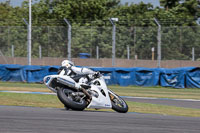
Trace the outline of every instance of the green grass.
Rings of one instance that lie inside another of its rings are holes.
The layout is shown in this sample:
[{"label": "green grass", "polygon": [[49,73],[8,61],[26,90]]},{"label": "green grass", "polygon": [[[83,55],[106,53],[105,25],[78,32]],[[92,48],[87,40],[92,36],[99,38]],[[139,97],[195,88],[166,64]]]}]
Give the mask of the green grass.
[{"label": "green grass", "polygon": [[[126,96],[145,97],[149,97],[164,98],[168,98],[187,99],[196,99],[200,100],[200,90],[199,88],[179,89],[163,87],[158,86],[154,87],[146,87],[130,86],[126,87],[116,86],[109,86],[109,88],[118,94],[122,96]],[[31,91],[37,91],[46,92],[50,92],[50,90],[43,84],[22,83],[11,82],[0,82],[0,90],[12,90]]]},{"label": "green grass", "polygon": [[36,83],[38,84],[34,83],[30,83],[16,82],[0,82],[0,87],[21,87],[25,88],[23,87],[34,88],[46,88],[44,84],[42,84]]},{"label": "green grass", "polygon": [[0,105],[9,105],[20,106],[24,106],[41,107],[50,107],[59,108],[63,107],[63,104],[61,103],[60,102],[56,96],[52,95],[47,95],[31,94],[14,93],[8,93],[0,92]]},{"label": "green grass", "polygon": [[157,114],[168,115],[181,116],[196,117],[200,117],[200,109],[185,108],[181,107],[170,106],[154,104],[146,103],[131,102],[127,102],[129,106],[129,112],[133,112],[148,113]]},{"label": "green grass", "polygon": [[28,83],[16,82],[0,82],[0,90],[16,91],[31,91],[46,92],[50,92],[50,90],[43,84]]},{"label": "green grass", "polygon": [[[160,87],[141,87],[131,86],[127,87],[113,86],[109,86],[110,90],[111,89],[116,93],[121,96],[128,96],[147,97],[168,98],[189,99],[200,99],[200,89],[179,89]],[[42,107],[63,108],[63,105],[58,99],[55,95],[23,94],[13,93],[8,93],[0,92],[0,105],[6,105],[25,106]],[[129,112],[148,113],[167,115],[185,116],[200,117],[200,111],[199,109],[195,109],[179,107],[170,106],[154,104],[133,102],[128,101],[129,111]],[[29,91],[33,91],[50,92],[50,90],[42,84],[32,84],[24,83],[4,82],[0,82],[0,90],[8,90]]]},{"label": "green grass", "polygon": [[[0,105],[5,105],[22,106],[41,107],[60,108],[64,108],[63,104],[61,103],[55,95],[48,95],[30,94],[10,93],[0,92]],[[147,113],[158,114],[166,115],[185,116],[196,117],[200,117],[200,110],[198,109],[194,109],[178,107],[161,105],[145,103],[132,102],[128,101],[127,103],[129,107],[129,112]],[[112,111],[111,109],[109,110],[99,110],[102,111]],[[88,110],[92,110],[94,109],[90,109]]]},{"label": "green grass", "polygon": [[138,87],[132,86],[126,87],[114,86],[110,86],[109,88],[118,94],[122,96],[127,96],[144,97],[149,97],[164,98],[168,98],[185,99],[200,99],[200,89],[195,88],[179,89],[172,88],[160,87]]}]

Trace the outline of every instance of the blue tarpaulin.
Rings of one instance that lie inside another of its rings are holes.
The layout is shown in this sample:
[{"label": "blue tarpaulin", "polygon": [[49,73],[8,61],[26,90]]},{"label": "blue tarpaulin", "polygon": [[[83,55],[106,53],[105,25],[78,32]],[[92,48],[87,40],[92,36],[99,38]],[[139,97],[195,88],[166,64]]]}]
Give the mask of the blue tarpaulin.
[{"label": "blue tarpaulin", "polygon": [[116,79],[116,83],[121,86],[124,86],[133,85],[133,80],[134,82],[133,77],[133,72],[134,68],[116,68],[115,71],[114,70],[116,77],[115,75]]},{"label": "blue tarpaulin", "polygon": [[41,82],[41,80],[44,76],[44,75],[48,73],[46,72],[45,71],[41,66],[24,66],[23,70],[24,72],[23,73],[25,78],[27,82]]},{"label": "blue tarpaulin", "polygon": [[42,82],[44,77],[47,75],[50,75],[57,74],[57,72],[59,68],[59,66],[24,66],[24,76],[27,82]]},{"label": "blue tarpaulin", "polygon": [[23,82],[37,82],[41,83],[43,80],[44,76],[54,74],[56,74],[58,70],[59,66],[32,66],[34,65],[29,66],[13,65],[0,65],[0,80],[3,81]]},{"label": "blue tarpaulin", "polygon": [[110,85],[117,84],[116,80],[115,69],[113,68],[105,68],[95,67],[91,67],[93,68],[89,68],[92,69],[94,71],[98,71],[102,74],[103,74],[106,84]]},{"label": "blue tarpaulin", "polygon": [[7,74],[7,71],[4,65],[0,65],[0,80],[3,80],[3,77],[4,79]]},{"label": "blue tarpaulin", "polygon": [[165,69],[160,69],[160,85],[165,87],[182,88],[192,88],[198,84],[198,80],[200,80],[200,76],[197,74],[199,70],[199,68],[197,67],[183,67],[181,68]]},{"label": "blue tarpaulin", "polygon": [[192,68],[187,70],[185,75],[186,81],[186,88],[200,88],[200,68]]},{"label": "blue tarpaulin", "polygon": [[159,69],[155,68],[135,68],[134,72],[132,73],[134,74],[133,77],[134,85],[139,86],[155,86],[159,85],[159,77],[160,73]]},{"label": "blue tarpaulin", "polygon": [[[187,67],[170,69],[160,68],[139,68],[141,67],[135,68],[108,68],[94,67],[90,67],[92,70],[101,72],[104,76],[105,81],[109,85],[115,85],[126,86],[130,85],[139,86],[156,86],[158,85],[166,87],[183,88],[200,88],[200,68],[198,67]],[[48,75],[57,74],[57,72],[60,66],[36,66],[8,65],[0,65],[0,80],[3,81],[24,82],[37,82],[42,83],[43,81],[44,76]]]},{"label": "blue tarpaulin", "polygon": [[160,69],[160,85],[166,87],[181,88],[185,88],[185,72],[184,68],[177,68],[173,69]]},{"label": "blue tarpaulin", "polygon": [[0,66],[1,72],[2,75],[0,75],[1,79],[1,81],[11,81],[24,82],[25,80],[23,74],[23,66],[19,65],[2,65]]}]

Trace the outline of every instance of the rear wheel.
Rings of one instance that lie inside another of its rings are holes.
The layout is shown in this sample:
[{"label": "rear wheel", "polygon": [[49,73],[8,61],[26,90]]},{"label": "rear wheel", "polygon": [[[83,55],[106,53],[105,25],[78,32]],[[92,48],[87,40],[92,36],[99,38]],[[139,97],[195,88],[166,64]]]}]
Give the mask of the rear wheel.
[{"label": "rear wheel", "polygon": [[57,91],[57,95],[59,99],[65,106],[65,107],[69,108],[73,110],[76,110],[81,111],[85,109],[87,105],[87,103],[83,97],[75,94],[77,93],[77,92],[69,88],[59,88]]},{"label": "rear wheel", "polygon": [[128,105],[127,104],[121,97],[110,91],[109,94],[111,101],[112,105],[112,109],[120,113],[126,113],[128,110]]}]

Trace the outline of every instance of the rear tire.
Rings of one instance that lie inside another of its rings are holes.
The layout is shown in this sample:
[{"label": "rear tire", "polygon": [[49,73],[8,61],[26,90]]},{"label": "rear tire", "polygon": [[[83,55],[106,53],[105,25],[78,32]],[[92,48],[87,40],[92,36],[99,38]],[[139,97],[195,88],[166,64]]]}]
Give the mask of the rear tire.
[{"label": "rear tire", "polygon": [[[85,99],[79,99],[81,98],[77,96],[73,96],[72,93],[77,92],[69,88],[59,88],[57,91],[57,95],[59,99],[65,106],[65,107],[69,108],[73,110],[81,111],[84,110],[87,106],[87,101],[86,103]],[[79,98],[77,101],[77,97]]]},{"label": "rear tire", "polygon": [[111,98],[112,109],[120,113],[124,113],[128,112],[128,106],[126,102],[119,96],[112,92],[109,92],[110,100]]}]

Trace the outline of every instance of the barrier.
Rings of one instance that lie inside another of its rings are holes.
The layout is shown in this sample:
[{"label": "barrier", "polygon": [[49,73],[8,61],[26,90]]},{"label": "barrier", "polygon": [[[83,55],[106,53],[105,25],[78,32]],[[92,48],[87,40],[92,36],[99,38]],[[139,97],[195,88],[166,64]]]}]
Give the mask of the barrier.
[{"label": "barrier", "polygon": [[20,82],[24,82],[26,81],[23,75],[24,75],[23,72],[23,66],[19,65],[0,65],[0,77],[1,81],[13,81]]},{"label": "barrier", "polygon": [[185,75],[186,81],[186,87],[189,88],[200,88],[200,68],[196,67],[198,68],[191,68],[187,71]]},{"label": "barrier", "polygon": [[164,87],[182,88],[185,88],[185,69],[183,68],[177,68],[173,69],[160,69],[160,85]]},{"label": "barrier", "polygon": [[102,75],[103,73],[106,84],[111,85],[117,84],[115,70],[114,68],[108,68],[94,67],[90,67],[90,69],[92,69],[94,71],[99,71]]},{"label": "barrier", "polygon": [[20,82],[26,82],[31,83],[33,82],[38,83],[42,83],[43,81],[44,76],[54,74],[56,74],[59,67],[60,66],[30,66],[12,65],[0,65],[0,80],[3,81]]},{"label": "barrier", "polygon": [[135,85],[140,86],[155,86],[159,85],[159,80],[160,70],[156,68],[136,68],[134,73],[135,75]]},{"label": "barrier", "polygon": [[133,72],[134,68],[115,68],[115,72],[114,70],[115,75],[116,83],[121,86],[126,86],[135,84],[134,83],[133,76]]},{"label": "barrier", "polygon": [[[200,68],[196,67],[174,68],[176,69],[154,68],[110,68],[92,67],[88,67],[93,70],[101,72],[104,76],[105,80],[108,85],[114,85],[127,86],[131,85],[138,86],[158,86],[158,85],[166,87],[183,88],[200,88]],[[43,81],[44,76],[48,75],[57,74],[57,72],[60,66],[36,66],[8,65],[0,65],[0,80],[2,81],[23,82],[34,83],[32,82],[38,83],[42,83]]]}]

